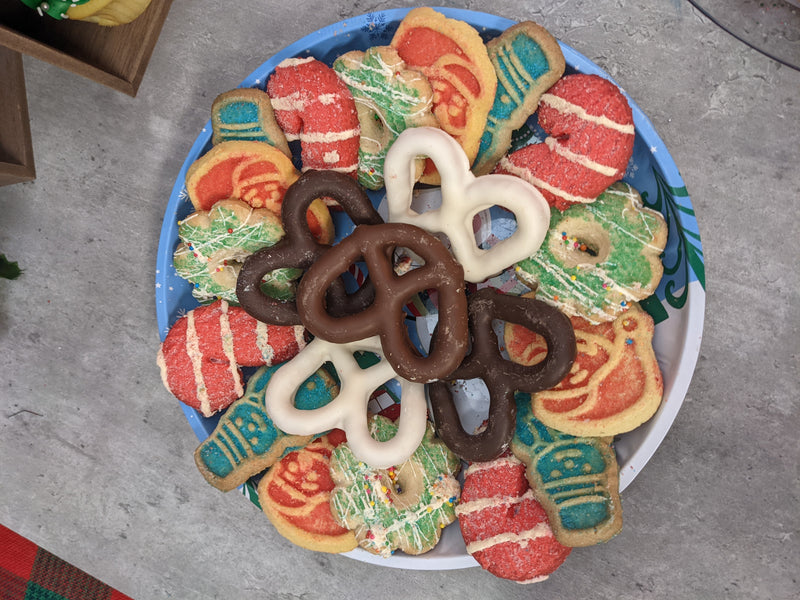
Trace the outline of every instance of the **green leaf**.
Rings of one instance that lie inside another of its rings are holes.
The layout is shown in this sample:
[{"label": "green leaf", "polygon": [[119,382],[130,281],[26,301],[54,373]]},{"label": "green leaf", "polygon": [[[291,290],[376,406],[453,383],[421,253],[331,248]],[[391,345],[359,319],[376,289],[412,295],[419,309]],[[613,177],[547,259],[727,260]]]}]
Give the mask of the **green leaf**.
[{"label": "green leaf", "polygon": [[648,296],[649,297],[639,301],[640,306],[653,318],[656,324],[665,320],[668,318],[668,313],[664,307],[655,295]]},{"label": "green leaf", "polygon": [[0,254],[0,277],[12,280],[17,278],[22,272],[18,265],[18,263],[9,261],[4,254]]}]

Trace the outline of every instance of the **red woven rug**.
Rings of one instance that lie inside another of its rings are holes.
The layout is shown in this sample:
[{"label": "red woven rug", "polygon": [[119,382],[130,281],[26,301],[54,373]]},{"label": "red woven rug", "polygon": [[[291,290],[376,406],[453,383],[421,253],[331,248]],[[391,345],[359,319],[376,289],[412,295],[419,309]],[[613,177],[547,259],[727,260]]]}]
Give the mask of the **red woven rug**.
[{"label": "red woven rug", "polygon": [[133,600],[70,564],[64,561],[27,539],[0,525],[0,600]]}]

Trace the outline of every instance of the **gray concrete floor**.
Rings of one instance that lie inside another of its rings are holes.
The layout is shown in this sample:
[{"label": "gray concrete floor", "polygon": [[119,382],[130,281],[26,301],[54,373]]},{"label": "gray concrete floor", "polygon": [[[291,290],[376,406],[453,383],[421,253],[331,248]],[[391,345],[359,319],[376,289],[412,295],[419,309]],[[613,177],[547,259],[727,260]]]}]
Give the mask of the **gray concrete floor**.
[{"label": "gray concrete floor", "polygon": [[646,468],[624,493],[625,527],[618,537],[603,546],[577,550],[554,576],[531,589],[499,580],[476,568],[449,572],[395,571],[336,556],[313,553],[288,545],[242,495],[217,493],[198,475],[191,457],[197,442],[174,398],[161,385],[155,359],[159,342],[154,305],[154,266],[162,217],[175,177],[217,94],[235,86],[261,62],[295,39],[345,17],[411,3],[265,1],[238,4],[198,0],[174,4],[137,97],[131,98],[34,59],[24,59],[38,178],[35,182],[0,188],[0,249],[26,270],[16,282],[0,281],[0,522],[136,599],[271,598],[483,597],[568,599],[583,598],[791,598],[798,589],[799,538],[798,497],[798,199],[800,195],[800,72],[777,64],[728,35],[682,0],[651,0],[443,2],[516,19],[533,19],[607,70],[648,114],[682,172],[700,223],[708,281],[704,340],[694,379],[674,426]]}]

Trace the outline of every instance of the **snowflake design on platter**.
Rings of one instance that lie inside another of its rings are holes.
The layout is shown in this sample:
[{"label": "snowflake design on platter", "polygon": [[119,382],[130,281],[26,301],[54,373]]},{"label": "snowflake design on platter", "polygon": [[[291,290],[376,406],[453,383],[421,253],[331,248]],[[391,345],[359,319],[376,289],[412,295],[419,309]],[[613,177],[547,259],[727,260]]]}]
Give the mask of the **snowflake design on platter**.
[{"label": "snowflake design on platter", "polygon": [[361,30],[366,33],[371,43],[379,43],[388,42],[390,37],[389,33],[387,30],[388,25],[386,16],[382,13],[368,13],[366,16],[364,25],[362,25]]},{"label": "snowflake design on platter", "polygon": [[639,164],[632,159],[627,166],[625,174],[625,179],[630,179],[634,178],[639,170]]}]

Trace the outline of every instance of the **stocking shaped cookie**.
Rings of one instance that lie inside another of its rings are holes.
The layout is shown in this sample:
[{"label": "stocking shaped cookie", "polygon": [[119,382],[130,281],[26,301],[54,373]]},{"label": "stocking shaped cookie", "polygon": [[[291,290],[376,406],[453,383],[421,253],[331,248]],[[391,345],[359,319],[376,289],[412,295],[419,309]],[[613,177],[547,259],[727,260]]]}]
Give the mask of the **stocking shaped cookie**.
[{"label": "stocking shaped cookie", "polygon": [[[277,426],[286,432],[298,435],[313,435],[334,428],[344,429],[351,450],[358,459],[376,468],[385,468],[404,462],[412,455],[426,433],[427,409],[423,384],[413,383],[398,377],[390,365],[385,359],[365,369],[361,368],[354,357],[355,352],[364,351],[382,355],[380,338],[374,337],[345,344],[336,344],[317,338],[306,346],[305,351],[278,369],[269,384],[266,394],[266,410]],[[391,379],[399,380],[401,387],[401,406],[397,434],[388,441],[378,442],[369,435],[367,405],[373,391]],[[340,379],[340,394],[328,404],[314,410],[302,410],[295,407],[295,395],[304,381],[326,362],[332,363]]]},{"label": "stocking shaped cookie", "polygon": [[527,394],[517,394],[518,410],[516,430],[511,446],[513,454],[526,465],[526,474],[534,494],[547,513],[556,538],[562,545],[574,547],[587,546],[607,541],[619,532],[622,526],[622,509],[619,496],[619,469],[610,438],[586,437],[575,437],[547,427],[533,416]]},{"label": "stocking shaped cookie", "polygon": [[[533,254],[543,242],[549,225],[550,210],[542,194],[531,185],[517,177],[493,174],[476,177],[471,173],[469,161],[463,150],[455,140],[442,130],[426,127],[407,129],[399,135],[387,154],[385,162],[385,183],[390,222],[413,224],[432,233],[444,233],[449,239],[452,252],[463,267],[466,281],[480,282],[501,272],[515,263]],[[442,207],[419,214],[411,208],[415,177],[415,161],[419,155],[432,158],[441,176]],[[517,223],[517,229],[512,235],[488,249],[478,248],[473,231],[473,218],[479,213],[494,206],[499,206],[513,213]]]}]

